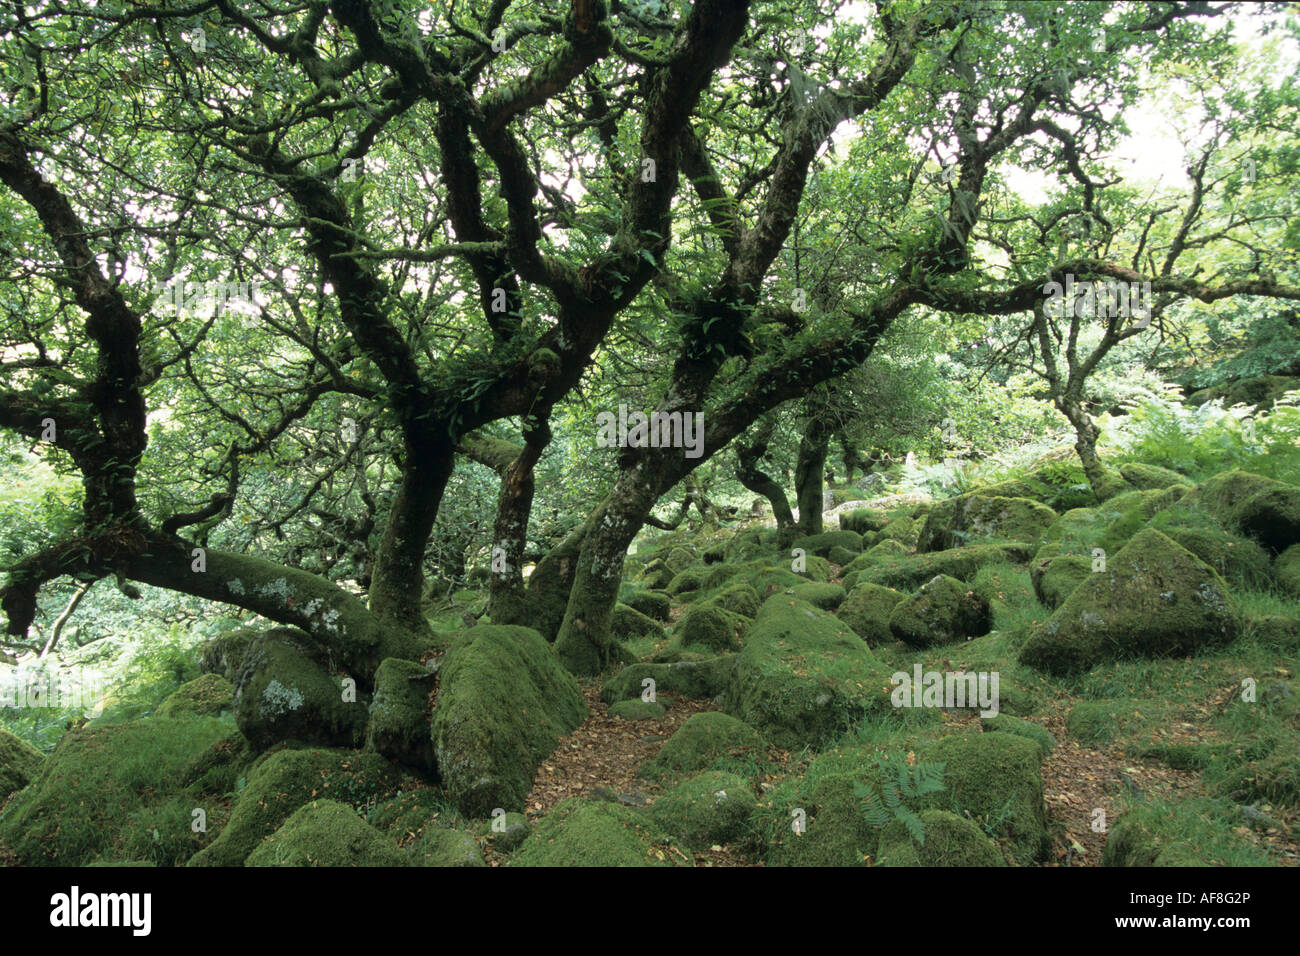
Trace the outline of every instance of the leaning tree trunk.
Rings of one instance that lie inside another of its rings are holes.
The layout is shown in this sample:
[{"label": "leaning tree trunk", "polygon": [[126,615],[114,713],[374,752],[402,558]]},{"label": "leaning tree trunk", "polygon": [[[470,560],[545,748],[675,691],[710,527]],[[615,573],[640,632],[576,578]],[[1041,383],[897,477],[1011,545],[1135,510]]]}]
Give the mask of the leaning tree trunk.
[{"label": "leaning tree trunk", "polygon": [[490,620],[496,624],[529,624],[530,615],[522,570],[527,542],[527,534],[535,487],[534,468],[552,437],[546,418],[550,413],[549,407],[535,416],[541,424],[526,431],[524,448],[503,470],[497,511],[494,527],[488,612]]},{"label": "leaning tree trunk", "polygon": [[803,535],[819,534],[823,529],[823,482],[827,457],[832,430],[824,420],[819,404],[810,399],[807,404],[809,413],[801,438],[795,472],[795,487],[799,511],[798,530]]},{"label": "leaning tree trunk", "polygon": [[1091,488],[1098,501],[1103,502],[1129,489],[1125,480],[1104,464],[1097,453],[1096,447],[1100,432],[1095,423],[1083,408],[1082,402],[1075,397],[1066,395],[1057,402],[1057,407],[1064,414],[1074,427],[1076,434],[1075,448]]},{"label": "leaning tree trunk", "polygon": [[526,604],[529,616],[527,625],[537,630],[550,641],[554,641],[561,627],[576,574],[579,557],[587,534],[595,517],[601,511],[598,506],[583,523],[572,531],[540,560],[527,581]]},{"label": "leaning tree trunk", "polygon": [[761,419],[751,438],[737,443],[737,479],[747,489],[766,498],[771,504],[778,529],[784,533],[794,528],[795,520],[785,492],[779,483],[760,469],[759,464],[767,452],[775,424],[772,418]]}]

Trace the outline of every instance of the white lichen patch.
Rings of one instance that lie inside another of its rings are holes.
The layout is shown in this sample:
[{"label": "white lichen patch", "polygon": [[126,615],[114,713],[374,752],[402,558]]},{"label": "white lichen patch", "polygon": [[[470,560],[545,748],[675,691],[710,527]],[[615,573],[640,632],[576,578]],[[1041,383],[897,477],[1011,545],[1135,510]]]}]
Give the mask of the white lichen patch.
[{"label": "white lichen patch", "polygon": [[285,686],[275,679],[271,679],[262,694],[262,703],[260,708],[262,715],[280,715],[297,709],[303,705],[304,699],[302,693],[295,688]]},{"label": "white lichen patch", "polygon": [[245,595],[245,589],[241,580],[237,578],[227,582],[227,587],[230,593],[237,595]]}]

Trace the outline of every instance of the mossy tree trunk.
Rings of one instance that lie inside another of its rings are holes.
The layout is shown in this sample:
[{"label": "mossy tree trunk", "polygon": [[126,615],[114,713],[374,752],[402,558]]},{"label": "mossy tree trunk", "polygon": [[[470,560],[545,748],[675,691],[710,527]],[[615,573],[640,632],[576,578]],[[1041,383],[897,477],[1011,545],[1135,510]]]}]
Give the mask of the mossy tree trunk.
[{"label": "mossy tree trunk", "polygon": [[805,402],[806,418],[801,438],[795,470],[795,484],[799,513],[797,528],[800,534],[808,535],[821,533],[823,529],[823,481],[830,440],[834,430],[829,417],[824,387],[818,387]]},{"label": "mossy tree trunk", "polygon": [[794,516],[784,490],[776,480],[761,470],[760,463],[767,454],[775,425],[775,418],[770,415],[762,417],[748,437],[737,442],[737,464],[736,477],[745,488],[767,499],[771,504],[778,529],[785,532],[794,527]]}]

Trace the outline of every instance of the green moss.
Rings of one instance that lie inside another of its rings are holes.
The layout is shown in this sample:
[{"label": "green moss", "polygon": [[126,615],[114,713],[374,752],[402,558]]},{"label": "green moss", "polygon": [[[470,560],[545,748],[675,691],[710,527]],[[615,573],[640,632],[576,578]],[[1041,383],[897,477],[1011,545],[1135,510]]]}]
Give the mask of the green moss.
[{"label": "green moss", "polygon": [[1209,865],[1201,860],[1195,849],[1167,832],[1160,832],[1145,815],[1129,813],[1119,820],[1108,832],[1101,865],[1109,867],[1135,867],[1204,866]]},{"label": "green moss", "polygon": [[233,707],[234,686],[218,674],[209,673],[197,679],[184,684],[159,705],[156,712],[157,716],[217,716]]},{"label": "green moss", "polygon": [[1075,555],[1058,555],[1045,563],[1038,574],[1032,576],[1035,583],[1035,592],[1044,605],[1050,609],[1056,609],[1067,600],[1071,593],[1092,574],[1092,561],[1088,558]]},{"label": "green moss", "polygon": [[889,627],[889,618],[895,606],[906,598],[906,594],[876,584],[862,583],[853,588],[836,612],[836,616],[843,621],[863,640],[870,646],[878,646],[894,640]]},{"label": "green moss", "polygon": [[712,845],[748,841],[753,835],[753,818],[757,805],[751,783],[738,775],[721,771],[710,771],[691,777],[657,799],[649,811],[651,818],[666,832],[677,838],[683,846],[693,850],[703,850]]},{"label": "green moss", "polygon": [[[429,867],[460,867],[477,868],[486,866],[478,841],[469,833],[432,823],[426,824],[417,840],[409,847],[410,865]],[[520,814],[512,814],[517,820]]]},{"label": "green moss", "polygon": [[827,560],[833,565],[844,566],[849,564],[860,555],[858,553],[836,545],[827,553]]},{"label": "green moss", "polygon": [[366,733],[366,748],[426,773],[436,769],[430,730],[431,722],[429,696],[434,684],[434,674],[417,662],[388,658],[381,663],[374,676],[374,691]]},{"label": "green moss", "polygon": [[521,809],[538,763],[552,752],[559,739],[579,726],[588,712],[576,681],[562,666],[538,631],[516,626],[479,625],[458,635],[442,661],[439,694],[432,722],[432,734],[438,769],[449,796],[466,815],[487,816],[494,808]]},{"label": "green moss", "polygon": [[1173,707],[1169,702],[1157,699],[1107,699],[1109,700],[1081,701],[1070,710],[1066,724],[1069,734],[1082,742],[1094,744],[1105,743],[1121,738],[1136,739],[1144,736],[1149,730],[1166,725],[1173,715]]},{"label": "green moss", "polygon": [[823,610],[834,611],[844,600],[846,596],[845,589],[839,585],[823,583],[810,582],[793,588],[793,595],[796,599],[805,601]]},{"label": "green moss", "polygon": [[1036,542],[1059,517],[1051,508],[1026,498],[993,496],[972,492],[941,502],[930,511],[918,539],[918,549],[924,552],[945,550],[982,540],[996,540]]},{"label": "green moss", "polygon": [[260,751],[285,741],[324,745],[359,746],[363,740],[369,703],[360,692],[345,695],[343,680],[327,670],[323,648],[287,629],[277,629],[256,639],[247,650],[235,679],[237,724],[254,749]]},{"label": "green moss", "polygon": [[199,654],[199,667],[202,672],[216,674],[232,682],[248,648],[264,632],[254,628],[242,628],[218,636],[205,643],[201,648]]},{"label": "green moss", "polygon": [[[1022,561],[1026,545],[1004,544],[976,544],[950,550],[917,555],[880,563],[861,572],[853,584],[872,583],[900,590],[913,590],[940,573],[963,581],[970,581],[982,566],[987,565]],[[846,577],[846,588],[850,584]]]},{"label": "green moss", "polygon": [[666,589],[670,595],[678,596],[699,590],[708,578],[713,569],[708,566],[700,565],[691,567],[673,576]]},{"label": "green moss", "polygon": [[1300,808],[1300,743],[1292,739],[1282,743],[1266,756],[1245,762],[1225,775],[1216,789],[1239,802],[1263,801],[1278,806],[1294,809]]},{"label": "green moss", "polygon": [[1277,556],[1273,563],[1272,571],[1276,581],[1283,591],[1295,598],[1300,599],[1300,545],[1292,545]]},{"label": "green moss", "polygon": [[1037,744],[1045,757],[1055,749],[1057,742],[1054,736],[1044,728],[1032,722],[1004,713],[1000,713],[994,716],[981,718],[981,725],[985,731],[1008,733],[1023,737]]},{"label": "green moss", "polygon": [[331,799],[357,806],[396,789],[397,779],[387,762],[377,755],[338,750],[313,749],[309,750],[279,750],[266,755],[250,771],[232,809],[230,819],[209,846],[189,860],[190,866],[237,866],[242,864],[262,840],[277,830],[298,808],[315,799]]},{"label": "green moss", "polygon": [[188,763],[231,730],[230,722],[208,717],[152,718],[96,728],[85,728],[64,735],[28,787],[15,797],[0,821],[0,840],[27,865],[80,866],[104,853],[118,857],[132,815],[176,797],[183,772]]},{"label": "green moss", "polygon": [[622,599],[624,604],[657,621],[663,622],[669,619],[671,607],[671,598],[666,592],[652,590],[633,590]]},{"label": "green moss", "polygon": [[693,715],[685,721],[661,748],[656,757],[641,768],[641,775],[652,780],[672,779],[710,769],[729,770],[740,773],[752,772],[752,767],[764,757],[766,746],[762,736],[749,725],[724,713],[710,711]]},{"label": "green moss", "polygon": [[883,828],[880,834],[877,866],[973,867],[1007,866],[1006,860],[993,842],[971,821],[947,811],[930,809],[918,814],[923,829],[921,843],[917,841],[901,821],[892,821]]},{"label": "green moss", "polygon": [[26,787],[36,775],[44,758],[41,753],[21,739],[5,730],[0,729],[0,806],[10,794]]},{"label": "green moss", "polygon": [[189,792],[199,796],[223,796],[235,790],[238,782],[254,761],[255,757],[248,742],[238,730],[233,730],[193,758],[181,773],[181,784]]},{"label": "green moss", "polygon": [[246,861],[247,866],[341,867],[346,866],[406,866],[409,860],[388,836],[363,822],[350,806],[331,800],[318,800],[305,805],[293,813],[280,828],[251,852]]},{"label": "green moss", "polygon": [[704,602],[705,606],[713,606],[751,619],[757,614],[762,602],[756,590],[747,583],[739,583],[725,589],[713,597]]},{"label": "green moss", "polygon": [[1229,533],[1213,517],[1197,509],[1176,506],[1158,513],[1149,520],[1147,527],[1161,531],[1214,569],[1229,583],[1243,588],[1256,589],[1267,587],[1270,580],[1270,557],[1267,551],[1253,540]]},{"label": "green moss", "polygon": [[1237,635],[1239,624],[1225,582],[1213,569],[1159,531],[1149,529],[1139,532],[1108,562],[1106,572],[1091,574],[1031,636],[1021,651],[1021,662],[1055,675],[1083,672],[1101,662],[1128,657],[1155,657],[1189,653],[1201,646],[1228,641]]},{"label": "green moss", "polygon": [[689,607],[674,627],[674,635],[680,647],[698,649],[705,653],[715,654],[739,649],[749,622],[747,618],[715,606],[704,604]]},{"label": "green moss", "polygon": [[1187,495],[1183,504],[1199,507],[1255,538],[1271,551],[1277,554],[1300,541],[1300,486],[1234,469],[1216,475],[1199,485]]},{"label": "green moss", "polygon": [[871,508],[861,508],[839,514],[840,526],[842,530],[855,532],[860,535],[870,532],[882,530],[889,522],[889,517],[883,510]]},{"label": "green moss", "polygon": [[1191,486],[1192,482],[1178,472],[1159,466],[1138,462],[1131,462],[1120,465],[1119,473],[1128,484],[1140,490],[1162,489],[1177,485]]},{"label": "green moss", "polygon": [[889,619],[889,628],[894,637],[914,647],[923,648],[967,639],[988,633],[992,625],[992,614],[988,601],[971,587],[947,575],[936,575],[916,592],[895,605]]},{"label": "green moss", "polygon": [[691,865],[691,858],[659,827],[645,814],[617,804],[570,799],[560,804],[541,820],[510,861],[511,866],[574,867],[626,867]]},{"label": "green moss", "polygon": [[856,775],[831,773],[820,776],[813,782],[800,781],[777,792],[759,812],[769,820],[766,859],[769,865],[805,867],[840,867],[861,866],[877,852],[880,830],[867,821],[862,802],[854,787],[861,779]]},{"label": "green moss", "polygon": [[608,711],[609,715],[631,721],[660,718],[667,712],[663,704],[656,701],[643,701],[638,698],[634,699],[616,701],[610,705]]},{"label": "green moss", "polygon": [[845,623],[809,604],[784,595],[775,595],[765,603],[747,636],[726,699],[728,712],[752,725],[779,746],[794,749],[807,745],[821,747],[868,714],[889,712],[890,675],[861,640]]},{"label": "green moss", "polygon": [[663,639],[664,631],[661,625],[651,617],[625,604],[615,605],[611,618],[611,632],[615,639],[621,641],[633,640],[644,637]]},{"label": "green moss", "polygon": [[863,545],[861,534],[851,530],[841,530],[800,537],[793,541],[792,548],[802,548],[807,554],[826,558],[832,548],[841,547],[853,552],[861,552]]},{"label": "green moss", "polygon": [[988,834],[1005,843],[1009,853],[1018,865],[1031,865],[1044,857],[1049,849],[1040,765],[1043,755],[1038,743],[1013,734],[990,732],[976,735],[947,737],[926,748],[920,756],[924,761],[944,764],[944,790],[924,798],[930,806],[962,815],[968,813]]},{"label": "green moss", "polygon": [[630,665],[606,679],[602,689],[602,699],[609,703],[626,699],[639,698],[647,688],[644,681],[651,680],[657,694],[670,693],[693,699],[711,699],[722,693],[728,685],[737,656],[733,654],[700,661],[685,661],[677,663],[642,663]]}]

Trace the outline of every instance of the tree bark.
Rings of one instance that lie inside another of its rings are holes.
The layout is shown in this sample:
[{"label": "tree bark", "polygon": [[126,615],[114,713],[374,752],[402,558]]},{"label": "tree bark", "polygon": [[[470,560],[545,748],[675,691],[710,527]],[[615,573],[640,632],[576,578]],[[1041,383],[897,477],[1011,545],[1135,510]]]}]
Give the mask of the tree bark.
[{"label": "tree bark", "polygon": [[775,425],[774,419],[768,416],[761,419],[749,440],[738,442],[736,479],[747,489],[767,499],[771,504],[778,529],[783,531],[794,527],[795,521],[787,496],[779,483],[760,469],[759,464],[767,452]]}]

